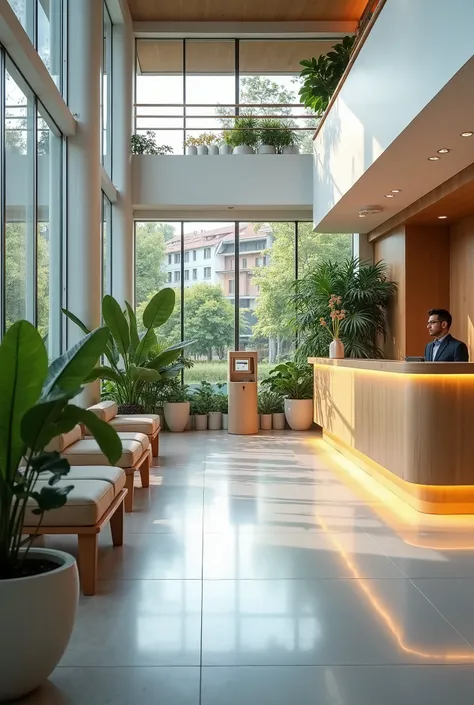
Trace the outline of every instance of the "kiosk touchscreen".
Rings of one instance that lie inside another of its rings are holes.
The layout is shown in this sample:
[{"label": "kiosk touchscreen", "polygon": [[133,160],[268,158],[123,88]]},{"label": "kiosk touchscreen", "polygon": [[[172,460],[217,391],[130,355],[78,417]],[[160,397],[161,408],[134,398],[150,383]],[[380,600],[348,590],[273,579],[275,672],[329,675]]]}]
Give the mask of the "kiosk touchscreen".
[{"label": "kiosk touchscreen", "polygon": [[229,410],[228,431],[232,434],[253,434],[258,433],[257,383],[257,365],[258,353],[236,351],[228,353],[228,396]]}]

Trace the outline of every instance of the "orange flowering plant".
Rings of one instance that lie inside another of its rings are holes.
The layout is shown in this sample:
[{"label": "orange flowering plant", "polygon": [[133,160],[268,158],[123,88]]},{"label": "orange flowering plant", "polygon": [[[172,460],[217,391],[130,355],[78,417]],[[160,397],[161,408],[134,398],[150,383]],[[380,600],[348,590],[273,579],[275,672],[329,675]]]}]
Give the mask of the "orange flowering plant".
[{"label": "orange flowering plant", "polygon": [[331,319],[329,325],[324,317],[319,318],[321,326],[326,327],[330,333],[334,340],[339,340],[340,332],[341,321],[346,317],[346,311],[341,308],[342,300],[341,296],[339,296],[332,294],[329,300],[328,307],[330,310],[329,318]]}]

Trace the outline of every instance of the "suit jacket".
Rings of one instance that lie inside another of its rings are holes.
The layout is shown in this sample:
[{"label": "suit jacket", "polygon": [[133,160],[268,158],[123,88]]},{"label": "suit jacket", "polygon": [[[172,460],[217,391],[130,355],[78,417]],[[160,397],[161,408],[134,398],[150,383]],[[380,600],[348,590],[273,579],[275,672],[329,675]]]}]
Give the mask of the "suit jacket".
[{"label": "suit jacket", "polygon": [[[467,346],[463,342],[456,339],[452,336],[449,333],[441,343],[434,361],[437,362],[469,362],[469,356]],[[425,349],[425,361],[433,361],[433,352],[434,342],[430,342]]]}]

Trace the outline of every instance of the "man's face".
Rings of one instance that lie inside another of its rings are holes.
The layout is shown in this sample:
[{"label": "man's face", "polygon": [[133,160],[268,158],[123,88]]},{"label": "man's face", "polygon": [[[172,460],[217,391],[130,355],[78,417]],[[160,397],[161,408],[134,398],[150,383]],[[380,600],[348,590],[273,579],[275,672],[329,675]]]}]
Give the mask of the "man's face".
[{"label": "man's face", "polygon": [[430,315],[428,321],[427,326],[430,337],[441,337],[447,333],[447,322],[440,322],[438,315]]}]

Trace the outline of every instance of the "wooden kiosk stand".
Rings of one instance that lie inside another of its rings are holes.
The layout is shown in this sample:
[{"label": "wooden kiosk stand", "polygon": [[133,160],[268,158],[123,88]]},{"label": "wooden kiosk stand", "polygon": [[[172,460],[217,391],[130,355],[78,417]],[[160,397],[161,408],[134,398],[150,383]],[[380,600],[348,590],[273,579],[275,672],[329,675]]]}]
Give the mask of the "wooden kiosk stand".
[{"label": "wooden kiosk stand", "polygon": [[257,352],[236,352],[228,352],[228,407],[229,411],[228,430],[230,434],[242,435],[257,434],[259,428],[257,398]]}]

